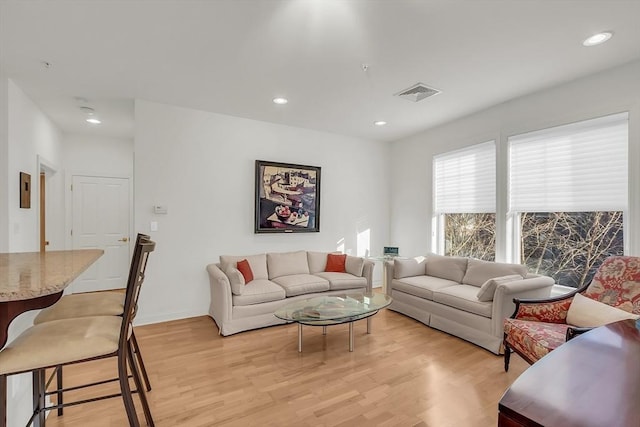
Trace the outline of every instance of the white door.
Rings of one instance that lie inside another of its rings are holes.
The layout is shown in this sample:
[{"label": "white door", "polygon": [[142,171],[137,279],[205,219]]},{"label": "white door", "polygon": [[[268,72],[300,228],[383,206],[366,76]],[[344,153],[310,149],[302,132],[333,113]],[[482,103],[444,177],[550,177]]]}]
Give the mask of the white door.
[{"label": "white door", "polygon": [[104,250],[104,255],[73,283],[73,292],[83,292],[122,288],[126,287],[129,266],[130,242],[130,213],[129,182],[128,178],[93,177],[87,176],[73,176],[72,191],[72,235],[73,249],[81,249],[96,248]]}]

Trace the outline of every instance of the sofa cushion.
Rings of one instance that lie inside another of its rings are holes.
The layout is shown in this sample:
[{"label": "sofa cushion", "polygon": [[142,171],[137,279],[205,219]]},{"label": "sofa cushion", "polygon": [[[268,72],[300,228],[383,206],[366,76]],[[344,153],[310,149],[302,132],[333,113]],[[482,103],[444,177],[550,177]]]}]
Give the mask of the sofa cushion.
[{"label": "sofa cushion", "polygon": [[355,276],[361,277],[363,273],[364,263],[364,258],[351,256],[347,256],[345,263],[345,272]]},{"label": "sofa cushion", "polygon": [[286,296],[290,297],[309,293],[326,291],[330,289],[329,281],[321,277],[307,274],[295,274],[293,275],[282,276],[272,280],[283,288],[284,288]]},{"label": "sofa cushion", "polygon": [[568,310],[566,319],[568,324],[580,327],[598,327],[621,320],[630,319],[637,320],[640,316],[589,298],[577,293],[574,297]]},{"label": "sofa cushion", "polygon": [[285,299],[286,296],[285,291],[282,287],[266,279],[254,279],[253,281],[245,285],[243,290],[242,295],[233,295],[232,297],[234,306],[241,306],[250,305]]},{"label": "sofa cushion", "polygon": [[433,300],[433,291],[436,290],[451,286],[457,285],[460,283],[448,280],[435,277],[427,276],[421,275],[423,276],[408,277],[400,279],[392,279],[392,289],[407,293],[424,299]]},{"label": "sofa cushion", "polygon": [[225,266],[224,272],[228,278],[231,286],[232,293],[235,295],[242,295],[246,283],[244,277],[241,272],[230,264]]},{"label": "sofa cushion", "polygon": [[427,258],[426,263],[426,275],[440,278],[454,281],[458,283],[461,283],[467,268],[467,258],[448,256],[443,256],[434,254],[430,254]]},{"label": "sofa cushion", "polygon": [[295,251],[297,252],[277,253],[267,253],[267,260],[268,274],[270,280],[277,277],[300,274],[309,274],[309,268],[307,259],[307,255],[305,251]]},{"label": "sofa cushion", "polygon": [[469,259],[468,262],[466,273],[461,281],[461,283],[472,285],[480,287],[488,280],[492,278],[510,275],[519,275],[523,278],[527,275],[527,266],[519,264],[499,263],[490,261],[486,261],[475,259]]},{"label": "sofa cushion", "polygon": [[433,301],[458,309],[485,317],[491,318],[492,310],[492,302],[482,302],[477,299],[478,288],[474,286],[462,284],[448,287],[437,290],[433,292]]},{"label": "sofa cushion", "polygon": [[364,288],[367,286],[367,282],[366,278],[362,277],[358,277],[348,273],[328,272],[321,272],[315,274],[318,276],[329,281],[331,291],[332,290],[338,290],[360,288]]},{"label": "sofa cushion", "polygon": [[517,350],[527,358],[532,361],[538,360],[559,346],[566,342],[566,332],[569,326],[565,324],[530,321],[506,318],[504,322],[504,327],[505,337],[508,337],[508,345],[512,348]]},{"label": "sofa cushion", "polygon": [[394,266],[393,272],[395,279],[401,279],[407,277],[412,277],[416,276],[425,275],[426,271],[426,257],[415,257],[417,258],[405,259],[400,259],[396,258],[393,260]]},{"label": "sofa cushion", "polygon": [[307,251],[307,257],[309,269],[310,274],[314,274],[320,272],[324,272],[326,267],[328,252],[321,252]]},{"label": "sofa cushion", "polygon": [[493,278],[488,280],[482,285],[477,293],[477,297],[479,301],[485,302],[492,301],[496,290],[498,285],[518,280],[523,280],[522,276],[518,275],[510,275]]},{"label": "sofa cushion", "polygon": [[266,254],[256,254],[258,255],[238,256],[224,255],[220,256],[220,262],[223,272],[228,264],[232,264],[235,268],[238,261],[245,259],[249,262],[254,278],[255,279],[268,279],[266,256]]}]

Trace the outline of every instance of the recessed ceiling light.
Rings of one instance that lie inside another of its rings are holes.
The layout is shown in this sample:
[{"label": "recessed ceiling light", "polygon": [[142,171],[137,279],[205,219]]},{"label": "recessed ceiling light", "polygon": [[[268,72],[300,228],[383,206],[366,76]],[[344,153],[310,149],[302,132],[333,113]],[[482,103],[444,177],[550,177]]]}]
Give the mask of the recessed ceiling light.
[{"label": "recessed ceiling light", "polygon": [[388,123],[385,121],[376,121],[375,120],[374,125],[379,126],[384,126]]},{"label": "recessed ceiling light", "polygon": [[598,45],[607,41],[612,37],[613,33],[608,31],[606,32],[599,33],[591,36],[583,41],[583,45],[586,46],[593,46]]},{"label": "recessed ceiling light", "polygon": [[86,122],[93,124],[101,124],[101,122],[100,120],[96,118],[91,117],[86,119]]},{"label": "recessed ceiling light", "polygon": [[283,105],[288,103],[288,100],[285,98],[281,97],[277,97],[272,100],[274,104]]}]

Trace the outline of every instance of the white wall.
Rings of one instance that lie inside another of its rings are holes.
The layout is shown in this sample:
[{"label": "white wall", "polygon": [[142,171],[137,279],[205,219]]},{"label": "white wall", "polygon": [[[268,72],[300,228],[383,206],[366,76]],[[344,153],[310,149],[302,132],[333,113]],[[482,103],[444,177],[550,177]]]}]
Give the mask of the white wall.
[{"label": "white wall", "polygon": [[[110,138],[90,135],[65,133],[63,137],[62,146],[62,160],[64,168],[65,217],[65,229],[64,233],[66,248],[72,248],[72,239],[70,233],[72,226],[72,196],[70,186],[74,175],[98,176],[109,177],[129,178],[133,190],[133,171],[134,167],[133,140],[129,139]],[[134,230],[133,223],[133,201],[131,205],[131,237],[133,237]],[[133,193],[130,198],[133,200]]]},{"label": "white wall", "polygon": [[64,133],[62,147],[62,157],[65,170],[67,174],[83,174],[95,176],[133,176],[133,140],[104,137],[89,135]]},{"label": "white wall", "polygon": [[[8,243],[6,250],[12,252],[39,251],[39,168],[38,157],[45,159],[49,165],[60,165],[60,132],[55,126],[13,81],[8,80],[7,89],[7,164],[2,163],[0,170],[7,173]],[[29,374],[9,376],[7,391],[9,413],[7,422],[9,426],[24,424],[31,414],[31,378]],[[19,205],[19,175],[21,171],[31,174],[32,184],[31,209],[21,209]],[[36,311],[23,313],[10,324],[8,341],[12,340],[20,333],[31,325]],[[64,227],[63,217],[54,218],[47,226],[58,231]],[[61,204],[63,195],[59,191],[56,197],[51,197],[54,202]],[[61,206],[56,206],[58,212],[62,211]],[[54,183],[53,188],[62,189]],[[1,106],[0,114],[4,114]]]},{"label": "white wall", "polygon": [[9,214],[8,191],[8,163],[9,159],[8,142],[8,86],[9,82],[2,67],[0,65],[0,252],[8,252],[9,244]]},{"label": "white wall", "polygon": [[629,64],[510,101],[455,121],[440,126],[392,144],[391,153],[392,182],[390,196],[392,207],[390,230],[392,243],[401,247],[402,252],[409,255],[423,254],[431,250],[432,186],[432,157],[436,154],[495,139],[498,145],[498,168],[501,172],[497,178],[497,260],[507,260],[505,240],[507,201],[507,178],[506,174],[507,148],[507,138],[511,135],[623,111],[630,111],[629,184],[630,199],[629,211],[626,220],[625,240],[629,245],[629,254],[640,254],[640,60]]},{"label": "white wall", "polygon": [[[136,100],[135,163],[135,213],[136,231],[150,233],[158,245],[151,259],[141,301],[139,320],[145,322],[207,314],[210,298],[206,265],[217,261],[222,254],[251,254],[272,251],[313,250],[335,250],[340,240],[344,239],[346,251],[355,254],[357,233],[371,229],[371,253],[379,253],[388,242],[388,144],[159,104]],[[321,208],[320,233],[254,234],[254,160],[264,160],[321,166]],[[155,215],[151,207],[157,204],[168,205],[168,215]],[[149,232],[150,220],[159,222],[159,232]]]},{"label": "white wall", "polygon": [[[9,97],[8,120],[8,143],[9,147],[8,182],[9,217],[9,251],[14,252],[39,251],[39,173],[38,156],[46,159],[47,163],[60,167],[61,133],[56,127],[23,92],[16,84],[9,80],[8,91]],[[19,208],[19,172],[25,172],[31,175],[31,209]],[[59,217],[47,225],[52,230],[59,230],[64,228],[63,217]],[[61,179],[58,173],[56,180]]]}]

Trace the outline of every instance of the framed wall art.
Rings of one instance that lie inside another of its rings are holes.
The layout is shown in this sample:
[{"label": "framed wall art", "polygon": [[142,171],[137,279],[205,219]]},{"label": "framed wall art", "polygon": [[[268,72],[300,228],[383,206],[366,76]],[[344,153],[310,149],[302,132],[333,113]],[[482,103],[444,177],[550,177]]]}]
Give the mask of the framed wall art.
[{"label": "framed wall art", "polygon": [[24,172],[20,172],[20,208],[30,208],[31,202],[31,175]]},{"label": "framed wall art", "polygon": [[319,232],[320,202],[320,185],[321,171],[320,167],[256,160],[255,165],[255,233]]}]

